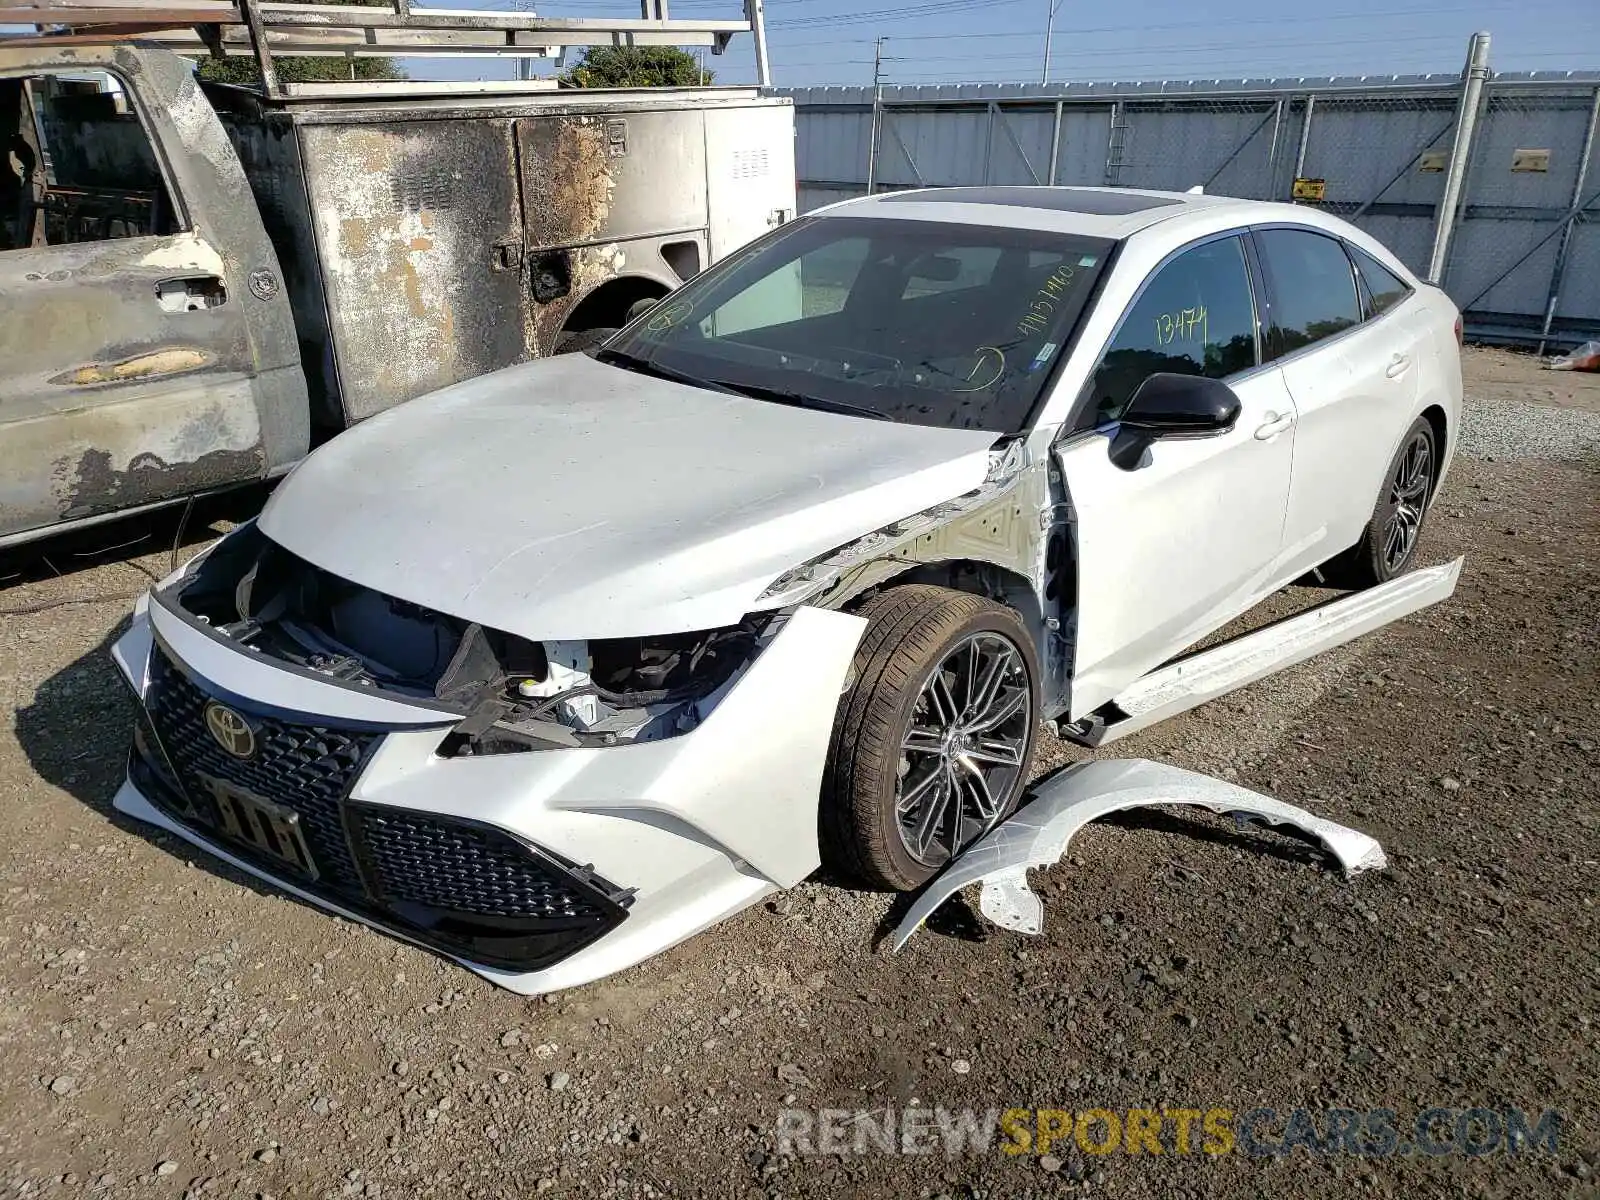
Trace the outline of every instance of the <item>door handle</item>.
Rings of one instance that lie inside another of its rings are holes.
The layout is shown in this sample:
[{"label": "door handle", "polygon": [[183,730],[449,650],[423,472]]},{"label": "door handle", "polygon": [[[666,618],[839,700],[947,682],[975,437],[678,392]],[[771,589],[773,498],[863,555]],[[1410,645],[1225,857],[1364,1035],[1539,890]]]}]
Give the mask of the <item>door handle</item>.
[{"label": "door handle", "polygon": [[198,276],[164,279],[155,285],[155,301],[164,312],[178,313],[216,307],[226,303],[227,298],[226,284],[221,277],[213,275]]},{"label": "door handle", "polygon": [[1396,353],[1385,371],[1386,377],[1390,379],[1398,378],[1409,368],[1411,360],[1406,354]]},{"label": "door handle", "polygon": [[1280,415],[1274,412],[1269,412],[1267,421],[1255,429],[1254,436],[1256,440],[1269,440],[1288,429],[1293,423],[1295,418],[1291,412]]}]

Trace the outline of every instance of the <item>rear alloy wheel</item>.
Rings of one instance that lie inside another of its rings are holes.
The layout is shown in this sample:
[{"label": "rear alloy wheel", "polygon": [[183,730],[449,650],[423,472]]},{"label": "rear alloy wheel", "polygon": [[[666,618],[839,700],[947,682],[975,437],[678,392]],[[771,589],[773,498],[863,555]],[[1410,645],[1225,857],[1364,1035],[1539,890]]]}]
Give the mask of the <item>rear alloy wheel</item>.
[{"label": "rear alloy wheel", "polygon": [[980,597],[928,585],[905,585],[873,596],[859,611],[870,621],[855,658],[855,684],[841,701],[825,778],[820,834],[828,865],[874,886],[897,890],[915,888],[1011,813],[1026,783],[1037,717],[1038,672],[1030,636],[1013,610]]},{"label": "rear alloy wheel", "polygon": [[1328,573],[1332,581],[1355,589],[1382,584],[1404,573],[1412,563],[1437,475],[1438,456],[1433,428],[1425,418],[1419,418],[1408,431],[1390,465],[1370,519],[1357,545],[1329,565]]},{"label": "rear alloy wheel", "polygon": [[1415,548],[1427,502],[1433,474],[1433,454],[1430,434],[1425,429],[1413,432],[1403,448],[1390,484],[1389,511],[1381,530],[1381,551],[1385,573],[1391,577],[1399,574],[1410,561]]}]

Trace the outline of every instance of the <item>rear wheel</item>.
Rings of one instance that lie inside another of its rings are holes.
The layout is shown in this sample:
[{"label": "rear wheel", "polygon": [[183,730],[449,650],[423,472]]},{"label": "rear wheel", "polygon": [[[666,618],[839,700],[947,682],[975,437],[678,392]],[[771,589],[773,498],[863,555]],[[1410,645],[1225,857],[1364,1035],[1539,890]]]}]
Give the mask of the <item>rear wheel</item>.
[{"label": "rear wheel", "polygon": [[1437,451],[1433,428],[1425,418],[1418,418],[1408,431],[1388,469],[1370,520],[1356,546],[1330,564],[1330,575],[1344,586],[1363,588],[1386,582],[1404,573],[1412,563],[1437,474]]},{"label": "rear wheel", "polygon": [[1038,707],[1038,669],[1031,637],[1014,611],[987,599],[929,585],[908,585],[881,592],[858,610],[870,623],[855,656],[853,686],[840,702],[825,776],[819,832],[827,865],[871,885],[896,890],[913,889],[1011,813],[1027,781]]}]

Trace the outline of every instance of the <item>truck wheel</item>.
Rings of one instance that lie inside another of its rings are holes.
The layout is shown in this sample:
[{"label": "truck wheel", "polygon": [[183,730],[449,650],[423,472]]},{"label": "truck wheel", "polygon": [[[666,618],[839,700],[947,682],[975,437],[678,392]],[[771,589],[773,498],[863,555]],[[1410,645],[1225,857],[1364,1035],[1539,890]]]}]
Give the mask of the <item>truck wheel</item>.
[{"label": "truck wheel", "polygon": [[1419,417],[1408,431],[1386,473],[1370,519],[1356,545],[1329,564],[1329,578],[1343,586],[1360,589],[1386,582],[1406,572],[1414,558],[1420,530],[1430,500],[1438,466],[1434,431],[1427,419]]},{"label": "truck wheel", "polygon": [[990,600],[940,587],[916,584],[891,588],[871,598],[857,612],[870,622],[854,658],[853,684],[839,704],[824,779],[818,831],[827,866],[875,887],[907,891],[925,882],[942,866],[1011,813],[1027,781],[1036,727],[1039,669],[1031,637],[1016,612]]},{"label": "truck wheel", "polygon": [[553,353],[557,355],[570,353],[591,351],[617,331],[617,327],[599,327],[595,328],[565,332],[557,339]]}]

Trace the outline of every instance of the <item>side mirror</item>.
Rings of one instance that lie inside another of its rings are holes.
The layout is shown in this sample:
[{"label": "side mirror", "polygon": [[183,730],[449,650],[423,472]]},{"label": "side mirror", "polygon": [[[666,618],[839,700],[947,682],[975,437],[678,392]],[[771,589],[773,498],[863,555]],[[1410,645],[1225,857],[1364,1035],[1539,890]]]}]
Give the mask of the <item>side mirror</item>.
[{"label": "side mirror", "polygon": [[645,314],[659,302],[658,298],[644,297],[632,303],[625,312],[624,325]]},{"label": "side mirror", "polygon": [[1239,398],[1225,383],[1208,377],[1170,373],[1157,373],[1149,376],[1139,385],[1120,419],[1121,428],[1112,443],[1110,452],[1113,463],[1128,471],[1138,466],[1148,446],[1157,439],[1206,437],[1226,432],[1236,424],[1241,408]]}]

